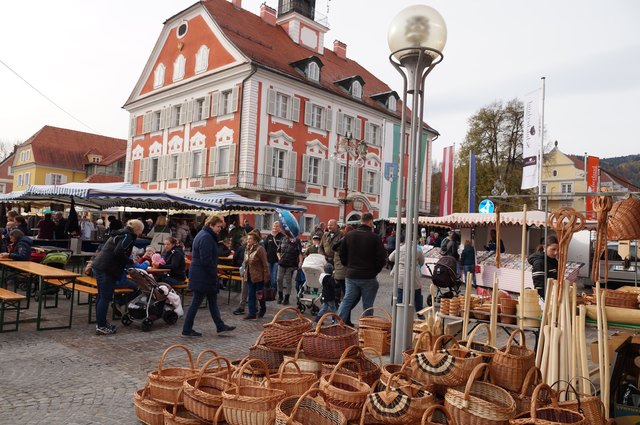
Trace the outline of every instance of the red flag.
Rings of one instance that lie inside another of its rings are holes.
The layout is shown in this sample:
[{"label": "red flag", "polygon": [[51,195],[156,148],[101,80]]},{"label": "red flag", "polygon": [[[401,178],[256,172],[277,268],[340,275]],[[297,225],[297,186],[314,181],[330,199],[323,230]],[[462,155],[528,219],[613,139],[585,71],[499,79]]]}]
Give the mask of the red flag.
[{"label": "red flag", "polygon": [[[599,157],[589,156],[587,157],[586,174],[586,184],[588,193],[598,192],[599,170]],[[593,210],[594,196],[586,196],[586,219],[597,219],[596,214]]]},{"label": "red flag", "polygon": [[441,185],[440,208],[440,215],[444,216],[452,213],[453,199],[454,158],[454,146],[444,147],[443,154],[442,176]]}]

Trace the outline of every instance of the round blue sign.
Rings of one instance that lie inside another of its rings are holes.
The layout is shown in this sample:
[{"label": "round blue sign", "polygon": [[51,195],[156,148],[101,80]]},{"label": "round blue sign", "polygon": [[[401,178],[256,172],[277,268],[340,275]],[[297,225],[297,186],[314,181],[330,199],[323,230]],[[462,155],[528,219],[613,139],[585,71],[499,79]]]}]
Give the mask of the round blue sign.
[{"label": "round blue sign", "polygon": [[494,203],[490,200],[488,199],[484,199],[486,200],[481,201],[478,208],[479,213],[489,214],[494,213],[494,209],[495,209]]}]

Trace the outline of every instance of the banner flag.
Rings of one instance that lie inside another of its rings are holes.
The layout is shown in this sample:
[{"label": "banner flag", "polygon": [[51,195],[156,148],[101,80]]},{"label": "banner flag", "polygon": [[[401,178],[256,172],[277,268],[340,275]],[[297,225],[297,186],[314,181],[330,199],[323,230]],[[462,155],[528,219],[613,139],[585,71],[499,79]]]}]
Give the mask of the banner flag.
[{"label": "banner flag", "polygon": [[476,160],[474,152],[470,152],[469,165],[469,181],[468,212],[471,213],[475,213],[475,205],[476,183]]},{"label": "banner flag", "polygon": [[[591,156],[587,156],[586,165],[586,185],[588,193],[594,193],[599,191],[598,185],[599,179],[599,157]],[[594,196],[586,196],[586,219],[597,219],[596,214],[594,211]]]},{"label": "banner flag", "polygon": [[539,174],[542,161],[541,142],[542,133],[541,122],[541,105],[542,101],[541,90],[539,88],[525,96],[524,103],[523,134],[523,169],[521,189],[528,189],[538,187],[539,183]]},{"label": "banner flag", "polygon": [[454,146],[450,146],[443,149],[443,156],[442,175],[441,186],[440,209],[440,215],[442,216],[447,215],[452,213],[453,196],[454,156]]}]

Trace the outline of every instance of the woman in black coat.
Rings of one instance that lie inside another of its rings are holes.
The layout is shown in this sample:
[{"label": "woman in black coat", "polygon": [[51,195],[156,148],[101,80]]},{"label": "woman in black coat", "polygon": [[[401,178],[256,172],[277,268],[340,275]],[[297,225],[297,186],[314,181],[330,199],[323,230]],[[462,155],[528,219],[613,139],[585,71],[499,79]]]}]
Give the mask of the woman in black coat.
[{"label": "woman in black coat", "polygon": [[[557,237],[551,235],[547,237],[545,246],[540,245],[537,251],[528,257],[528,261],[532,266],[532,278],[534,285],[540,297],[544,299],[546,291],[546,282],[548,278],[557,279],[558,275],[558,262],[557,257],[559,245]],[[545,272],[545,253],[546,255],[546,275]]]},{"label": "woman in black coat", "polygon": [[227,325],[222,320],[217,303],[217,296],[219,289],[217,272],[218,260],[218,235],[225,223],[220,216],[213,215],[207,219],[203,228],[197,235],[193,242],[192,249],[192,258],[189,272],[190,276],[189,287],[193,292],[193,297],[185,318],[182,335],[188,337],[200,337],[201,333],[193,330],[193,325],[196,314],[202,301],[206,298],[211,316],[215,324],[218,333],[232,331],[236,327]]},{"label": "woman in black coat", "polygon": [[183,283],[186,279],[185,267],[185,255],[183,249],[178,243],[177,239],[173,237],[167,237],[164,241],[164,249],[163,258],[166,263],[160,267],[169,269],[168,275],[162,276],[162,281],[172,286]]}]

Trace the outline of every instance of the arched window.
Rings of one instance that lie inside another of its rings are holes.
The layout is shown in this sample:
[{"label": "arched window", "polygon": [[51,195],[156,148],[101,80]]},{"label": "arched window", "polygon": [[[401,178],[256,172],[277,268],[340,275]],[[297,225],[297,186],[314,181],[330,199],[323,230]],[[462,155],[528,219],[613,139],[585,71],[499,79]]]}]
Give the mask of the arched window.
[{"label": "arched window", "polygon": [[181,54],[176,59],[174,63],[173,76],[173,80],[174,82],[180,80],[184,78],[186,61],[185,57]]},{"label": "arched window", "polygon": [[154,80],[153,87],[154,89],[162,87],[164,85],[165,73],[165,68],[164,64],[160,63],[156,68],[154,72]]},{"label": "arched window", "polygon": [[395,97],[393,96],[389,96],[388,100],[387,105],[388,110],[395,112],[397,107],[397,102]]},{"label": "arched window", "polygon": [[195,74],[200,73],[205,71],[208,69],[209,49],[206,45],[202,45],[199,49],[196,55],[195,68]]},{"label": "arched window", "polygon": [[351,93],[353,97],[357,98],[361,98],[362,96],[362,86],[360,82],[356,80],[355,82],[354,80],[351,86]]},{"label": "arched window", "polygon": [[307,76],[308,79],[314,81],[318,82],[320,77],[320,68],[316,62],[310,62],[307,66],[306,72]]}]

